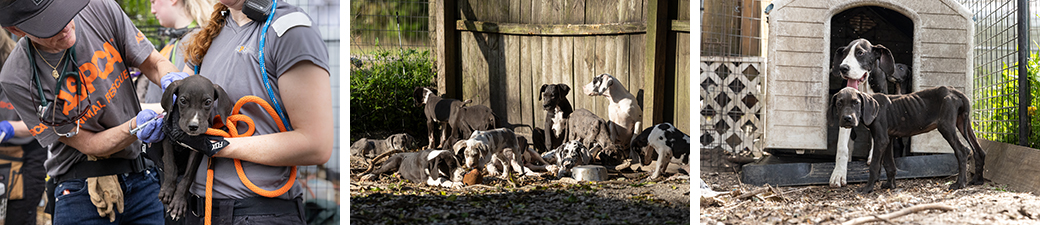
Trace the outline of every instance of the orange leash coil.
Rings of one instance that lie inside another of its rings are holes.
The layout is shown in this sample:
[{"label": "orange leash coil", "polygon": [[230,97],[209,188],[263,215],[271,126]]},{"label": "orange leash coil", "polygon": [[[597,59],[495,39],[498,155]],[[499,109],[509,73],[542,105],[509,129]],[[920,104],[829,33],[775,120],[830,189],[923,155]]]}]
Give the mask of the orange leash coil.
[{"label": "orange leash coil", "polygon": [[[219,130],[220,124],[213,125],[219,128],[208,128],[205,134],[214,136],[229,137],[241,137],[252,136],[255,131],[255,124],[253,120],[247,116],[240,114],[241,107],[248,103],[254,103],[259,105],[266,110],[268,114],[272,116],[278,126],[280,131],[285,132],[287,129],[282,122],[276,111],[264,100],[259,97],[250,95],[242,97],[238,100],[232,110],[232,114],[226,118],[226,122],[223,124],[229,131]],[[266,190],[257,186],[248,179],[242,167],[241,160],[233,158],[236,171],[239,178],[248,189],[261,196],[272,198],[279,196],[287,192],[295,182],[297,174],[297,167],[292,165],[289,180],[281,188],[274,190]],[[210,160],[207,166],[207,171],[205,197],[205,224],[210,225],[212,218],[212,186],[214,173],[212,167],[212,160]],[[244,122],[248,127],[244,133],[240,133],[236,125],[239,122]]]}]

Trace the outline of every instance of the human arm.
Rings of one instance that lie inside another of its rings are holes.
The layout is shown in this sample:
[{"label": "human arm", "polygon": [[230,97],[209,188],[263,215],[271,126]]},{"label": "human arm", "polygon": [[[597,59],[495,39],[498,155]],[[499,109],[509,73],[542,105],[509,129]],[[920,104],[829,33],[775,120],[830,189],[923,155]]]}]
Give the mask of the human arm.
[{"label": "human arm", "polygon": [[331,156],[334,141],[333,118],[333,113],[331,105],[331,90],[328,71],[309,61],[300,61],[288,69],[278,80],[282,102],[293,126],[293,131],[246,137],[232,138],[226,139],[230,144],[214,156],[216,157],[235,158],[261,164],[276,166],[307,165],[323,164],[328,161]]},{"label": "human arm", "polygon": [[29,137],[32,135],[31,134],[28,128],[24,122],[20,120],[16,121],[9,121],[13,128],[15,138],[16,137]]},{"label": "human arm", "polygon": [[134,118],[117,126],[109,128],[100,132],[95,132],[83,129],[80,129],[78,133],[71,137],[59,137],[57,140],[63,143],[78,150],[82,153],[88,155],[104,157],[111,155],[124,149],[136,141],[137,137],[129,133],[130,127],[134,120]]},{"label": "human arm", "polygon": [[138,67],[147,78],[154,83],[161,86],[160,82],[161,78],[168,73],[173,72],[180,72],[175,65],[170,62],[167,58],[162,56],[158,51],[153,50],[143,63]]}]

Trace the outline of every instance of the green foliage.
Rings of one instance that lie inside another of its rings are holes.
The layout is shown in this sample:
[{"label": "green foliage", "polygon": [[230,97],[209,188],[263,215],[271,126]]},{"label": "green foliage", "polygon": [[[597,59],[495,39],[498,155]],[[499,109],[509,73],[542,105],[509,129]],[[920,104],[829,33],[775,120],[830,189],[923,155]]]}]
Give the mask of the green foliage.
[{"label": "green foliage", "polygon": [[[979,116],[974,119],[982,125],[979,130],[990,134],[978,134],[980,138],[1001,142],[1015,144],[1019,144],[1018,131],[1018,112],[1019,108],[1018,93],[1018,76],[1017,64],[1004,65],[998,80],[1002,83],[992,84],[981,84],[976,86],[983,86],[978,90],[981,96],[975,96],[974,104],[976,109],[993,109],[993,111],[985,111],[979,112]],[[1040,103],[1040,83],[1038,79],[1040,75],[1040,57],[1036,51],[1030,54],[1027,66],[1027,78],[1030,84],[1031,101],[1028,114],[1029,118],[1031,133],[1028,137],[1027,146],[1034,148],[1040,148],[1040,113],[1035,109]]]},{"label": "green foliage", "polygon": [[158,45],[157,32],[149,32],[161,26],[159,22],[151,12],[150,0],[115,0],[117,2],[135,26],[143,32],[154,45]]},{"label": "green foliage", "polygon": [[397,46],[399,41],[406,45],[418,42],[426,42],[429,38],[425,32],[416,31],[429,31],[429,4],[425,1],[351,1],[351,38],[354,43],[377,43],[381,41],[389,45]]},{"label": "green foliage", "polygon": [[369,137],[371,132],[387,132],[386,134],[405,132],[409,133],[421,142],[425,142],[425,118],[422,113],[422,108],[415,105],[411,95],[416,87],[426,87],[431,86],[434,75],[433,64],[429,51],[420,51],[409,49],[396,51],[380,51],[371,56],[371,61],[364,63],[352,63],[350,80],[351,132],[351,137]]}]

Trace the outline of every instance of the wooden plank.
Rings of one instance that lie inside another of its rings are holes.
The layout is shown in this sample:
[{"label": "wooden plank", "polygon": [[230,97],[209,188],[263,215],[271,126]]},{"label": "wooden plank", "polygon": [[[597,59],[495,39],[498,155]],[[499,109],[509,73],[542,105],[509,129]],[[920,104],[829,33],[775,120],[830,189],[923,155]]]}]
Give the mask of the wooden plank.
[{"label": "wooden plank", "polygon": [[559,23],[566,24],[583,24],[585,21],[585,6],[586,8],[585,0],[563,0],[564,6],[563,5],[564,11],[561,16]]},{"label": "wooden plank", "polygon": [[986,153],[986,163],[984,169],[984,177],[995,183],[1008,185],[1008,189],[1019,192],[1025,192],[1040,193],[1040,176],[1035,176],[1040,173],[1040,150],[1030,148],[1021,146],[979,139],[980,144]]},{"label": "wooden plank", "polygon": [[597,37],[593,36],[575,37],[574,62],[574,83],[568,84],[571,88],[571,92],[569,98],[573,105],[573,109],[591,109],[594,104],[589,97],[584,93],[582,89],[585,84],[589,83],[595,74],[595,58]]},{"label": "wooden plank", "polygon": [[[779,186],[820,185],[829,183],[830,175],[834,168],[834,162],[819,162],[817,163],[788,163],[766,164],[748,164],[743,166],[741,181],[746,184],[757,185],[769,184]],[[935,155],[911,156],[896,158],[896,179],[951,176],[957,174],[958,170],[955,156],[951,154],[937,154]],[[851,161],[848,165],[847,181],[849,184],[866,182],[869,176],[869,168],[865,161]],[[878,181],[884,181],[887,176],[883,168]],[[900,183],[896,182],[898,188]],[[775,156],[770,158],[779,158]]]},{"label": "wooden plank", "polygon": [[[537,93],[540,87],[540,85],[545,83],[544,77],[547,72],[545,70],[545,65],[543,61],[545,49],[545,40],[549,37],[530,37],[529,45],[531,45],[531,51],[527,54],[530,54],[531,60],[533,67],[529,68],[532,70],[532,92]],[[544,110],[539,113],[535,113],[534,120],[534,126],[545,128],[543,127],[545,121],[544,114]],[[540,106],[540,103],[535,103],[536,106]]]},{"label": "wooden plank", "polygon": [[689,132],[686,128],[690,127],[690,121],[689,119],[691,111],[689,102],[690,98],[690,93],[693,90],[690,86],[690,34],[678,33],[676,40],[677,44],[676,59],[675,63],[676,67],[674,77],[675,75],[675,99],[674,106],[675,111],[672,120],[674,125],[684,131]]},{"label": "wooden plank", "polygon": [[507,90],[508,86],[508,79],[509,71],[507,70],[506,55],[505,36],[500,34],[484,34],[486,41],[482,43],[478,42],[481,53],[487,62],[487,74],[478,74],[479,77],[487,80],[480,80],[486,84],[487,89],[478,93],[478,96],[489,101],[485,103],[480,103],[490,107],[495,112],[497,121],[502,121],[504,125],[508,120],[512,111],[508,110],[509,103],[508,98],[508,92],[498,91],[499,90]]},{"label": "wooden plank", "polygon": [[434,56],[438,75],[435,82],[438,90],[443,96],[451,98],[457,96],[457,90],[461,87],[458,86],[460,66],[460,53],[459,37],[458,33],[455,29],[454,22],[458,17],[457,4],[455,0],[437,0],[430,3],[430,21],[431,37],[434,47]]},{"label": "wooden plank", "polygon": [[[646,91],[643,83],[646,75],[644,68],[645,64],[644,57],[645,47],[644,43],[646,35],[644,34],[635,34],[629,36],[629,44],[630,52],[628,56],[628,61],[630,68],[630,72],[636,79],[629,79],[628,87],[630,92],[634,95],[641,109],[645,108],[645,101],[649,100],[645,97]],[[644,115],[643,124],[644,128],[652,125],[648,119],[649,117]]]},{"label": "wooden plank", "polygon": [[677,6],[678,11],[676,16],[674,17],[678,20],[682,21],[686,21],[688,25],[688,23],[690,19],[690,11],[691,9],[690,0],[679,0]]},{"label": "wooden plank", "polygon": [[520,123],[530,125],[530,129],[535,128],[534,117],[541,115],[537,112],[541,112],[541,104],[538,100],[538,85],[532,83],[533,71],[532,53],[535,49],[531,45],[533,37],[519,36],[520,47],[520,51],[518,55],[520,59],[520,79],[521,85],[516,89],[521,91],[521,114],[522,118]]},{"label": "wooden plank", "polygon": [[671,31],[675,31],[690,32],[690,28],[689,21],[676,20],[672,20],[672,22]]},{"label": "wooden plank", "polygon": [[586,23],[616,23],[620,21],[618,9],[618,4],[619,4],[617,0],[587,0],[585,5],[587,5],[585,14],[586,14],[585,19]]},{"label": "wooden plank", "polygon": [[461,30],[489,33],[515,34],[522,35],[570,36],[581,35],[625,34],[645,33],[645,25],[641,23],[612,23],[590,24],[531,24],[509,23],[498,23],[481,21],[459,20],[456,23],[456,29]]},{"label": "wooden plank", "polygon": [[669,63],[667,61],[667,43],[668,29],[670,21],[666,12],[670,1],[662,0],[650,0],[646,6],[648,15],[647,24],[647,32],[644,55],[646,65],[643,69],[647,72],[643,73],[645,85],[653,85],[644,87],[646,91],[643,113],[644,118],[649,117],[650,124],[655,124],[663,122],[663,111],[661,106],[664,104],[664,93],[656,90],[664,90],[666,86],[663,81]]},{"label": "wooden plank", "polygon": [[523,7],[522,3],[530,0],[510,0],[508,4],[509,6],[508,18],[507,22],[516,23],[523,23],[522,18],[523,14],[526,9],[521,7]]},{"label": "wooden plank", "polygon": [[522,124],[522,120],[523,110],[522,106],[524,99],[529,99],[524,96],[525,92],[521,88],[522,82],[520,72],[520,36],[509,35],[504,37],[503,41],[505,42],[504,61],[506,73],[502,75],[507,83],[505,91],[496,91],[494,92],[504,93],[507,97],[505,102],[508,122],[510,124]]}]

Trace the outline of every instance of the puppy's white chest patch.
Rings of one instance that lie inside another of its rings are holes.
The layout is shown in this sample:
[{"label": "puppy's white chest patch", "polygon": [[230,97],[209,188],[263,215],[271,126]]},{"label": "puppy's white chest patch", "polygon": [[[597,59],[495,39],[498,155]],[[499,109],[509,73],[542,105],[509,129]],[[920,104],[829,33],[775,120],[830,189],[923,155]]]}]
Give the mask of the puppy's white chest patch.
[{"label": "puppy's white chest patch", "polygon": [[564,122],[563,113],[559,110],[558,106],[556,110],[556,111],[557,111],[552,119],[553,123],[551,130],[552,129],[555,135],[560,136],[564,135],[563,134]]}]

